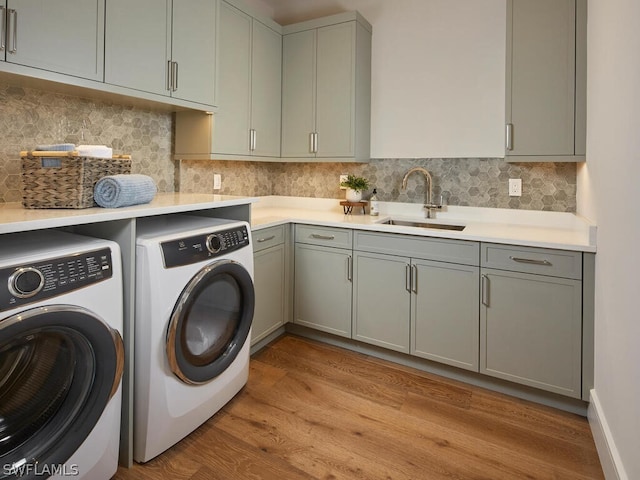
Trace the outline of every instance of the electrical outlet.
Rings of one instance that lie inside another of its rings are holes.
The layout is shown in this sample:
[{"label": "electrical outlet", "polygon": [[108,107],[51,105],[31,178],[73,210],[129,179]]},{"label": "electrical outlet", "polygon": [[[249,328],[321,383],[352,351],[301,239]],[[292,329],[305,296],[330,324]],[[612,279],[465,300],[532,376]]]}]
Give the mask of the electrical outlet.
[{"label": "electrical outlet", "polygon": [[213,190],[220,190],[221,188],[221,174],[214,174]]},{"label": "electrical outlet", "polygon": [[[339,178],[341,179],[339,181],[341,185],[341,183],[347,180],[348,175],[346,174],[341,174]],[[342,190],[346,190],[346,187],[340,186],[341,191]]]},{"label": "electrical outlet", "polygon": [[522,180],[520,179],[509,179],[509,196],[518,196],[518,197],[522,195]]}]

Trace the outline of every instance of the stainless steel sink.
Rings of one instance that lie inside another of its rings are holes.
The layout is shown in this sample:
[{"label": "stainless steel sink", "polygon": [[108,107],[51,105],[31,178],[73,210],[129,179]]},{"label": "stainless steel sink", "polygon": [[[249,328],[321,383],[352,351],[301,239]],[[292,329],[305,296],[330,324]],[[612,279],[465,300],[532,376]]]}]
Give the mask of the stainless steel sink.
[{"label": "stainless steel sink", "polygon": [[465,226],[461,225],[456,225],[446,224],[427,222],[409,221],[393,219],[390,219],[380,223],[383,224],[405,226],[436,229],[449,230],[456,231],[460,231],[464,230]]}]

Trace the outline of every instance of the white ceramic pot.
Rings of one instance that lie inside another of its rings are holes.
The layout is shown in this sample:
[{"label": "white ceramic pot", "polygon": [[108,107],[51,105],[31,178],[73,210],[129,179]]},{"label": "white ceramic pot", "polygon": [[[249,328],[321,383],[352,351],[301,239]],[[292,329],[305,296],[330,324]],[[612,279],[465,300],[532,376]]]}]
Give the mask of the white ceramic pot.
[{"label": "white ceramic pot", "polygon": [[350,202],[357,202],[361,201],[362,197],[362,192],[360,191],[354,190],[350,188],[347,188],[346,193],[346,200]]}]

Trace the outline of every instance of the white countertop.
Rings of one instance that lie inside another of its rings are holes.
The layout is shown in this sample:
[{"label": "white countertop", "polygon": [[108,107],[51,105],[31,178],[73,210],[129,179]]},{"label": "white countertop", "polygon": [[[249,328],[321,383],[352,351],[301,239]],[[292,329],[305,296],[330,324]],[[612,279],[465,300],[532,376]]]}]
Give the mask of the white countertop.
[{"label": "white countertop", "polygon": [[97,207],[84,209],[26,209],[18,202],[0,203],[0,234],[59,227],[158,215],[193,211],[205,209],[247,204],[257,201],[258,197],[233,196],[225,195],[203,194],[158,193],[152,202],[145,204],[113,209]]},{"label": "white countertop", "polygon": [[321,199],[272,196],[262,197],[252,205],[251,226],[255,230],[290,222],[384,232],[519,245],[588,252],[596,252],[596,226],[587,219],[573,213],[449,206],[438,212],[428,222],[464,225],[464,231],[443,230],[380,224],[391,218],[419,221],[425,221],[425,214],[421,204],[380,202],[380,216],[363,215],[361,209],[348,215],[343,214],[343,208],[336,199]]},{"label": "white countertop", "polygon": [[596,226],[587,219],[573,213],[449,206],[438,212],[428,222],[466,225],[463,231],[441,230],[380,224],[390,218],[425,221],[425,215],[421,204],[380,202],[380,216],[361,214],[361,209],[354,209],[353,214],[345,215],[338,199],[324,199],[276,196],[258,197],[199,194],[163,193],[157,195],[151,203],[115,209],[96,208],[82,209],[26,209],[18,202],[0,204],[0,234],[93,223],[240,205],[251,204],[251,227],[256,230],[289,222],[394,233],[540,247],[589,252],[596,252]]}]

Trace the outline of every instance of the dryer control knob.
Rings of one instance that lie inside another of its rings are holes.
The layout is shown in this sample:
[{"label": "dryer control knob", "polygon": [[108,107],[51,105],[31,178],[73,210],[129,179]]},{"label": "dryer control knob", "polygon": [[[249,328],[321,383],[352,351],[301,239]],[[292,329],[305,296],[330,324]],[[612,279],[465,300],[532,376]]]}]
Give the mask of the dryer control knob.
[{"label": "dryer control knob", "polygon": [[217,253],[221,250],[222,246],[222,242],[220,237],[216,234],[212,234],[207,237],[206,242],[207,249],[212,253]]},{"label": "dryer control knob", "polygon": [[45,282],[44,276],[38,269],[31,267],[25,267],[17,270],[9,277],[9,289],[11,294],[19,298],[28,298],[33,296],[42,290]]}]

